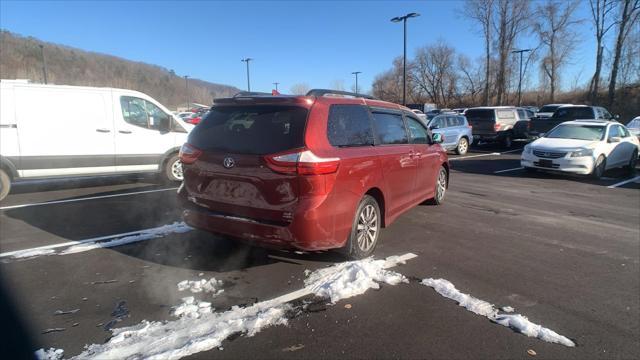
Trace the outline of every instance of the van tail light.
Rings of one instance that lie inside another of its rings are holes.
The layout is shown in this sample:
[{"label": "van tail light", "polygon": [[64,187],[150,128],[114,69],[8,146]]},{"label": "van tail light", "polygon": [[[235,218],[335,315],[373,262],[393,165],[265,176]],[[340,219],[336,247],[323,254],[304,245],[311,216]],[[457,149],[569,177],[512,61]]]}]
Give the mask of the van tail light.
[{"label": "van tail light", "polygon": [[494,131],[499,131],[501,126],[501,125],[497,123],[495,124],[494,125]]},{"label": "van tail light", "polygon": [[340,158],[323,158],[316,155],[311,150],[300,149],[290,152],[268,155],[264,157],[267,166],[272,170],[279,173],[290,174],[311,175],[320,175],[331,174],[337,172],[340,162]]},{"label": "van tail light", "polygon": [[471,131],[473,128],[474,127],[470,124],[469,123],[468,127]]},{"label": "van tail light", "polygon": [[203,151],[188,143],[182,144],[179,154],[179,158],[183,164],[192,164],[199,158]]}]

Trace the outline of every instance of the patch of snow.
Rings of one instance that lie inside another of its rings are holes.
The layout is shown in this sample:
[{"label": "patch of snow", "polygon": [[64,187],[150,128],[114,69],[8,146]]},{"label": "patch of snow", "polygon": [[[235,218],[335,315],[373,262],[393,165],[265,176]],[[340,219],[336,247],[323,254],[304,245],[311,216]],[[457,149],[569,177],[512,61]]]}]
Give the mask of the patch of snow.
[{"label": "patch of snow", "polygon": [[217,289],[223,285],[223,282],[220,280],[216,280],[214,277],[208,280],[204,279],[198,280],[193,281],[187,280],[182,281],[177,284],[179,292],[180,291],[190,290],[193,293],[198,293],[202,292],[209,293],[213,293],[213,296],[216,296],[220,294],[225,291],[222,289]]},{"label": "patch of snow", "polygon": [[368,258],[363,260],[340,263],[327,268],[320,269],[310,273],[305,281],[305,287],[311,290],[315,295],[332,299],[330,303],[335,303],[340,300],[362,294],[369,289],[380,289],[379,283],[383,282],[392,285],[396,285],[402,282],[409,282],[403,275],[392,271],[385,270],[385,267],[389,267],[389,263],[394,264],[398,263],[398,259],[376,260],[372,258]]},{"label": "patch of snow", "polygon": [[[421,284],[434,288],[436,292],[447,298],[454,300],[461,306],[474,313],[487,317],[493,322],[510,328],[525,335],[539,339],[548,342],[561,344],[570,347],[574,347],[575,343],[566,337],[540,325],[531,322],[525,317],[519,314],[499,314],[498,310],[493,304],[476,298],[468,294],[461,293],[452,283],[444,279],[436,279],[429,278],[421,280]],[[504,311],[514,310],[510,307],[503,307]]]},{"label": "patch of snow", "polygon": [[199,318],[201,315],[211,313],[213,309],[211,307],[211,302],[199,301],[195,300],[194,297],[186,297],[182,299],[183,303],[174,309],[173,315],[177,317],[187,317],[195,319]]},{"label": "patch of snow", "polygon": [[77,253],[102,248],[107,248],[142,241],[163,237],[175,233],[184,233],[192,230],[192,228],[182,222],[176,222],[174,223],[143,231],[138,234],[101,242],[91,242],[72,246],[61,252],[59,255],[64,255]]},{"label": "patch of snow", "polygon": [[509,306],[505,306],[500,309],[504,312],[511,313],[515,311],[513,307]]},{"label": "patch of snow", "polygon": [[57,360],[62,359],[64,351],[64,350],[60,349],[50,348],[47,350],[41,348],[34,353],[36,359],[41,360]]},{"label": "patch of snow", "polygon": [[51,249],[35,249],[31,250],[27,250],[19,252],[13,255],[12,258],[16,259],[32,257],[39,256],[49,255],[55,252],[55,250]]}]

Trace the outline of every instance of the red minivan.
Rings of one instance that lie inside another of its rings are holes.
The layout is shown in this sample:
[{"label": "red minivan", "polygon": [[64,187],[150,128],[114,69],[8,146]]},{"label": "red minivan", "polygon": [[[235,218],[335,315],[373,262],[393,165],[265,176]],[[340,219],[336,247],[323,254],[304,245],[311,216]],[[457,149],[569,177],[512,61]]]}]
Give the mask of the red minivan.
[{"label": "red minivan", "polygon": [[344,248],[349,257],[355,259],[366,257],[372,254],[379,238],[380,228],[389,225],[405,211],[423,202],[442,203],[448,185],[449,167],[446,151],[439,144],[443,141],[438,134],[432,134],[420,119],[406,107],[361,95],[329,90],[312,90],[305,96],[241,96],[216,100],[208,114],[192,131],[180,152],[185,178],[178,192],[185,222],[191,226],[261,246],[305,250]]}]

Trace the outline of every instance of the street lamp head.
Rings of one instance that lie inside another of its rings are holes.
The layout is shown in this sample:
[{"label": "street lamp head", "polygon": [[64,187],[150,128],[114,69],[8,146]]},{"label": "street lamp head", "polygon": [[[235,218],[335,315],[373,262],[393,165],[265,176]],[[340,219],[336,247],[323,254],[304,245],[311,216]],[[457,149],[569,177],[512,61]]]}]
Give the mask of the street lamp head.
[{"label": "street lamp head", "polygon": [[356,72],[352,72],[352,74],[356,75],[361,73],[361,71],[354,71]]},{"label": "street lamp head", "polygon": [[420,14],[419,13],[415,13],[413,12],[406,15],[407,18],[411,18],[420,16]]},{"label": "street lamp head", "polygon": [[395,17],[390,20],[392,22],[399,22],[403,20],[403,18],[401,17]]},{"label": "street lamp head", "polygon": [[245,58],[240,60],[243,62],[248,62],[254,59],[252,58]]}]

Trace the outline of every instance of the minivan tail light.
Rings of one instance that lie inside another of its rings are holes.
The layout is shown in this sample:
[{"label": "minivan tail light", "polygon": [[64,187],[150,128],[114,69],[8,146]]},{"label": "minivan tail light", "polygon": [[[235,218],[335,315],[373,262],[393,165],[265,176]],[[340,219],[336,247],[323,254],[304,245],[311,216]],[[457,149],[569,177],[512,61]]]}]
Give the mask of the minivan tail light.
[{"label": "minivan tail light", "polygon": [[323,158],[316,155],[310,150],[301,149],[293,152],[273,154],[264,157],[267,166],[272,170],[279,173],[290,174],[296,173],[302,175],[321,175],[335,173],[338,169],[340,162],[340,158]]},{"label": "minivan tail light", "polygon": [[179,158],[183,164],[192,164],[199,158],[203,151],[188,143],[182,144],[179,154]]}]

